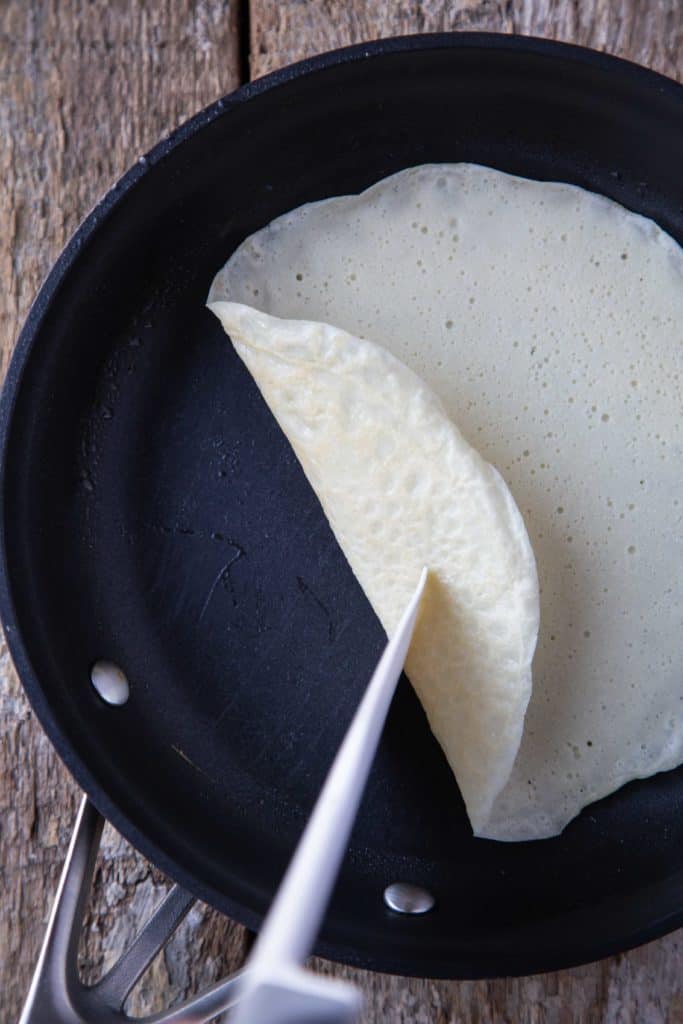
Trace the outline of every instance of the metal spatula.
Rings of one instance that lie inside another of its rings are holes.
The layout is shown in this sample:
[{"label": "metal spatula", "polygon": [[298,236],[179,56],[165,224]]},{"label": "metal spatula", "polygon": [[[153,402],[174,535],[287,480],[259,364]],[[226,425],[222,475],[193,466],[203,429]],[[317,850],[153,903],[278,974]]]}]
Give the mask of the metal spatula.
[{"label": "metal spatula", "polygon": [[411,640],[428,572],[423,569],[418,586],[374,673],[334,761],[305,830],[261,930],[237,989],[238,1004],[230,1017],[230,1024],[346,1024],[355,1020],[361,1008],[361,994],[350,985],[312,975],[301,968],[315,941],[347,844],[385,720]]}]

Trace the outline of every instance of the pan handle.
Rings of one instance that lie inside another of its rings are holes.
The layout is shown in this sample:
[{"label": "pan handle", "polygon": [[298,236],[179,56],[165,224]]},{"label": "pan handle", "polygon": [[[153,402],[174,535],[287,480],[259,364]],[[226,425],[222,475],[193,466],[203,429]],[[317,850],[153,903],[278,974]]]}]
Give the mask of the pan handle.
[{"label": "pan handle", "polygon": [[129,947],[109,970],[94,986],[86,987],[80,981],[77,965],[79,936],[105,819],[85,795],[81,803],[40,954],[19,1024],[121,1024],[135,1020],[139,1024],[202,1024],[232,1006],[235,1000],[235,984],[240,974],[232,975],[173,1009],[142,1018],[130,1018],[123,1008],[129,994],[156,955],[170,939],[194,902],[194,897],[177,885],[173,886]]}]

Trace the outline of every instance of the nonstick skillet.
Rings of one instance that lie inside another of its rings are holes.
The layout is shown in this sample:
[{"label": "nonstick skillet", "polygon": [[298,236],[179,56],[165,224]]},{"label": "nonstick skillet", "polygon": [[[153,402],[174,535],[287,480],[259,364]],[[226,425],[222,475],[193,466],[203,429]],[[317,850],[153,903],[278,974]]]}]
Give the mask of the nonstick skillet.
[{"label": "nonstick skillet", "polygon": [[[366,44],[308,60],[247,86],[196,116],[136,164],[91,213],[59,259],[30,311],[8,374],[1,405],[1,610],[8,643],[31,702],[64,761],[101,811],[146,855],[189,890],[251,927],[258,926],[381,648],[384,634],[343,558],[291,450],[204,301],[213,274],[245,236],[302,202],[357,191],[400,168],[429,161],[473,161],[525,176],[577,183],[650,217],[683,242],[683,87],[640,67],[578,48],[519,37],[468,34],[413,37]],[[406,679],[401,681],[318,949],[328,957],[367,967],[425,976],[468,977],[527,973],[584,962],[637,944],[683,924],[683,769],[631,784],[584,811],[556,840],[506,845],[472,838],[456,784]],[[435,909],[419,918],[394,915],[383,905],[382,892],[393,881],[418,882],[436,897]],[[131,682],[131,699],[119,708],[104,703],[90,684],[91,665],[103,657],[121,666]]]}]

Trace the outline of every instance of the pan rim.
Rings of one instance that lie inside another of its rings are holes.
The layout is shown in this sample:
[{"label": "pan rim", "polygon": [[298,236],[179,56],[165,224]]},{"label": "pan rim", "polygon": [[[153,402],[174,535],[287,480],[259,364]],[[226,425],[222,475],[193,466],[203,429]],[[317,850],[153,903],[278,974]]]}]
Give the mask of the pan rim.
[{"label": "pan rim", "polygon": [[[190,138],[243,103],[292,81],[343,64],[410,51],[473,49],[512,51],[534,58],[559,58],[632,79],[647,93],[669,97],[683,106],[683,87],[671,79],[635,63],[580,46],[533,37],[487,33],[427,33],[378,40],[333,50],[286,66],[241,87],[203,109],[170,133],[125,172],[86,216],[54,263],[28,312],[9,365],[0,400],[0,616],[12,660],[31,705],[47,735],[74,778],[113,825],[146,857],[200,898],[227,911],[230,916],[254,929],[261,916],[239,901],[218,892],[169,855],[119,808],[63,732],[34,670],[16,610],[8,564],[6,510],[6,473],[14,416],[25,369],[40,337],[43,324],[62,286],[73,269],[80,249],[117,209],[126,195],[156,166]],[[505,966],[504,974],[515,975],[528,974],[530,962],[535,973],[587,962],[638,945],[683,925],[683,903],[680,909],[645,926],[587,943],[580,954],[551,950],[541,957],[490,952],[486,956]],[[320,942],[316,951],[335,960],[368,967],[368,958],[341,944]],[[491,977],[468,966],[465,973],[430,959],[429,977]],[[373,954],[373,969],[412,973],[401,960],[381,952]],[[464,950],[461,960],[466,962],[468,955]],[[526,965],[516,961],[526,956]]]}]

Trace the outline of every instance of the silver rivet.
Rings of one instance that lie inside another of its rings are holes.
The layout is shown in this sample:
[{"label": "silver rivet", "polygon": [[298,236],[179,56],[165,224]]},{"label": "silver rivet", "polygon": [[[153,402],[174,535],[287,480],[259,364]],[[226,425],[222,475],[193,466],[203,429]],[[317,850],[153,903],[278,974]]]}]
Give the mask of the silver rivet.
[{"label": "silver rivet", "polygon": [[435,899],[429,891],[419,886],[409,883],[398,882],[388,885],[384,892],[384,903],[393,911],[404,914],[422,914],[431,910],[435,904]]},{"label": "silver rivet", "polygon": [[110,705],[124,705],[130,697],[130,689],[128,681],[122,670],[114,663],[104,660],[95,662],[91,670],[91,683],[101,698]]}]

